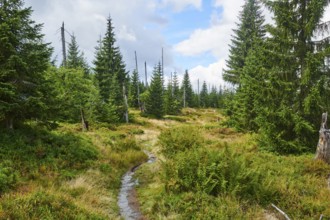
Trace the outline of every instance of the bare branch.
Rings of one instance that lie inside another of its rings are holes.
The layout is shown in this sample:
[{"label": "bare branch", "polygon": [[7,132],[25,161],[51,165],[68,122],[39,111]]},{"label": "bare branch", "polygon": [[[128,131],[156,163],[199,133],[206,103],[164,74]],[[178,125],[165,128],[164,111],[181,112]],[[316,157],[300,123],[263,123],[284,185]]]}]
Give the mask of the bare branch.
[{"label": "bare branch", "polygon": [[270,205],[274,208],[284,216],[286,220],[291,220],[286,213],[273,204]]}]

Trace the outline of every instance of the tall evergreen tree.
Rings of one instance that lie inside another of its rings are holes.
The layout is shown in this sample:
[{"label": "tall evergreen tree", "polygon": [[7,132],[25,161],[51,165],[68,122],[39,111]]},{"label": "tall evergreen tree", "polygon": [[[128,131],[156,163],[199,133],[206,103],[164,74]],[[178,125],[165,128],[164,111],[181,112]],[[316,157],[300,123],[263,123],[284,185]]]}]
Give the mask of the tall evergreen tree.
[{"label": "tall evergreen tree", "polygon": [[124,69],[126,68],[121,54],[120,53],[119,48],[115,45],[116,41],[113,27],[111,18],[109,17],[107,20],[107,30],[105,35],[103,39],[99,41],[99,45],[96,49],[96,56],[94,62],[95,67],[94,70],[96,79],[98,83],[100,89],[100,93],[104,101],[107,102],[109,101],[111,86],[112,79],[115,74],[117,74],[117,77],[120,84],[117,88],[121,88],[127,81],[127,71]]},{"label": "tall evergreen tree", "polygon": [[202,87],[202,89],[200,93],[200,105],[203,109],[204,108],[208,107],[208,91],[206,82],[204,80]]},{"label": "tall evergreen tree", "polygon": [[97,82],[100,90],[100,94],[104,102],[109,104],[116,108],[117,119],[123,119],[126,111],[124,107],[125,103],[124,96],[126,95],[123,88],[128,88],[128,74],[121,54],[118,47],[115,45],[116,41],[114,33],[114,29],[112,25],[112,21],[110,16],[107,21],[107,31],[103,39],[99,41],[99,45],[96,49],[96,57],[94,61],[95,69],[94,67],[95,77]]},{"label": "tall evergreen tree", "polygon": [[164,114],[164,101],[163,96],[164,90],[163,92],[162,73],[162,68],[160,62],[158,65],[154,67],[153,74],[149,88],[148,92],[148,96],[146,102],[146,113],[152,115],[153,115],[158,118],[161,118]]},{"label": "tall evergreen tree", "polygon": [[80,68],[82,68],[84,71],[86,76],[87,75],[89,74],[89,68],[87,63],[85,60],[83,52],[80,52],[79,47],[77,43],[75,35],[73,35],[75,34],[71,35],[71,42],[69,43],[67,59],[66,63],[66,67],[75,69]]},{"label": "tall evergreen tree", "polygon": [[219,107],[218,103],[219,99],[217,88],[214,86],[213,85],[209,94],[209,98],[208,96],[209,100],[208,107],[217,108]]},{"label": "tall evergreen tree", "polygon": [[284,153],[296,153],[308,149],[314,148],[314,143],[317,138],[316,130],[319,128],[319,116],[329,101],[325,98],[327,93],[324,89],[324,80],[327,80],[329,72],[325,72],[325,59],[329,54],[329,45],[320,51],[316,51],[313,37],[323,16],[325,8],[329,3],[329,1],[310,0],[302,0],[292,1],[287,0],[283,1],[266,1],[266,5],[274,14],[276,22],[274,26],[269,26],[268,30],[271,36],[267,42],[266,56],[270,64],[264,81],[266,85],[261,91],[265,94],[261,100],[261,104],[259,109],[258,120],[263,138],[263,145],[268,147],[273,150]]},{"label": "tall evergreen tree", "polygon": [[36,23],[30,18],[32,13],[31,8],[23,8],[23,1],[19,0],[0,0],[0,121],[4,121],[8,127],[12,128],[14,120],[24,119],[34,117],[39,117],[43,108],[42,95],[41,88],[44,81],[43,73],[47,70],[49,63],[51,54],[51,50],[48,44],[43,43],[43,36],[41,32],[42,25]]},{"label": "tall evergreen tree", "polygon": [[181,89],[183,104],[184,107],[193,107],[193,92],[192,87],[189,76],[188,70],[186,70],[184,76],[182,83]]},{"label": "tall evergreen tree", "polygon": [[139,108],[139,101],[140,85],[138,71],[136,70],[134,70],[131,77],[130,84],[129,94],[130,106],[134,108]]},{"label": "tall evergreen tree", "polygon": [[246,0],[242,11],[240,12],[239,19],[242,23],[237,24],[237,29],[234,29],[234,34],[232,37],[232,41],[230,46],[230,50],[229,59],[227,60],[227,64],[228,70],[225,71],[223,77],[226,81],[239,86],[240,84],[240,77],[243,68],[245,64],[245,60],[248,55],[249,51],[252,47],[254,43],[252,42],[257,38],[264,38],[265,34],[264,22],[265,20],[261,12],[260,5],[258,0]]},{"label": "tall evergreen tree", "polygon": [[164,103],[165,107],[165,112],[166,114],[175,115],[179,113],[180,113],[181,109],[180,91],[177,76],[175,72],[172,79],[172,80],[168,82],[167,90],[166,90]]}]

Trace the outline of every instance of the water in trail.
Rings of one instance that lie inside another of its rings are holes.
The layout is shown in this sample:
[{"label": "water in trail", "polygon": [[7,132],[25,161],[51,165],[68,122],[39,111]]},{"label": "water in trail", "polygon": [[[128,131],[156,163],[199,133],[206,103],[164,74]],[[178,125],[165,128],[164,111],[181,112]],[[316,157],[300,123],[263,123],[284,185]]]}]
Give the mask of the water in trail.
[{"label": "water in trail", "polygon": [[[121,187],[118,200],[118,205],[120,208],[120,213],[122,217],[126,220],[138,220],[142,219],[142,215],[139,210],[136,196],[135,187],[137,184],[138,186],[138,180],[134,179],[134,175],[135,171],[142,165],[138,165],[127,172],[123,177],[121,181]],[[144,152],[148,155],[148,159],[149,158],[147,163],[153,163],[156,159],[156,158],[152,153],[145,151]]]}]

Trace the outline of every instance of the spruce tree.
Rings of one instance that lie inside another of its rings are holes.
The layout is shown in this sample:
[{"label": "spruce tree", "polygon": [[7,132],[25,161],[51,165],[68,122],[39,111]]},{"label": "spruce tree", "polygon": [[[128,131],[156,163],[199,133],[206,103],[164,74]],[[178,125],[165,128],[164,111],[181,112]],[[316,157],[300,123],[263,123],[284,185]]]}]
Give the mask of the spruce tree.
[{"label": "spruce tree", "polygon": [[50,62],[51,51],[49,44],[43,43],[43,36],[41,33],[42,24],[36,24],[31,18],[32,8],[23,8],[23,1],[19,0],[0,0],[0,121],[4,121],[8,128],[12,128],[14,121],[22,120],[27,118],[36,117],[40,117],[44,108],[44,104],[42,100],[42,86],[44,82],[44,74],[47,69]]},{"label": "spruce tree", "polygon": [[219,101],[217,88],[214,86],[212,86],[211,91],[210,91],[208,99],[209,99],[208,107],[216,108],[220,107],[218,105],[218,101]]},{"label": "spruce tree", "polygon": [[119,48],[115,45],[116,41],[114,33],[114,29],[112,25],[112,21],[110,16],[107,21],[107,31],[103,39],[99,43],[98,47],[96,49],[96,56],[94,62],[95,67],[94,68],[95,76],[100,92],[103,102],[113,106],[116,110],[116,118],[123,119],[126,111],[123,106],[125,106],[124,99],[125,94],[123,88],[128,88],[128,74],[121,54]]},{"label": "spruce tree", "polygon": [[136,70],[134,70],[132,74],[130,82],[129,95],[130,106],[134,108],[139,108],[139,101],[140,85],[138,71]]},{"label": "spruce tree", "polygon": [[99,86],[101,96],[105,102],[109,101],[111,87],[111,83],[114,75],[117,74],[118,81],[119,83],[118,88],[122,88],[122,87],[127,81],[127,71],[124,69],[126,68],[121,54],[120,53],[119,48],[115,45],[116,41],[114,31],[114,27],[113,27],[111,18],[109,17],[107,20],[107,30],[105,35],[103,39],[99,43],[98,47],[96,49],[96,56],[94,62],[94,68],[95,76]]},{"label": "spruce tree", "polygon": [[[256,114],[254,114],[254,94],[256,92],[251,89],[256,87],[250,82],[257,83],[252,80],[251,82],[246,79],[251,78],[258,78],[258,71],[252,72],[244,72],[244,69],[247,65],[247,60],[250,54],[257,47],[265,41],[265,35],[264,18],[261,13],[259,2],[255,0],[246,0],[243,9],[240,13],[240,17],[241,23],[237,24],[238,28],[234,30],[234,34],[230,48],[230,54],[227,63],[228,70],[225,71],[223,78],[227,81],[237,86],[235,95],[233,99],[228,99],[229,103],[226,105],[230,105],[234,114],[230,117],[229,124],[239,130],[250,131],[256,131],[258,127],[255,122],[256,118]],[[262,56],[259,60],[263,60]]]},{"label": "spruce tree", "polygon": [[192,87],[189,76],[188,70],[186,70],[184,76],[182,83],[181,90],[183,103],[183,107],[193,107],[193,92]]},{"label": "spruce tree", "polygon": [[240,86],[240,77],[243,68],[245,64],[245,60],[248,55],[249,51],[252,47],[254,43],[252,42],[257,38],[263,39],[265,35],[264,21],[265,20],[261,12],[260,6],[257,0],[246,0],[242,11],[240,12],[239,19],[242,23],[237,24],[237,29],[234,29],[234,34],[231,41],[229,58],[227,61],[227,66],[228,70],[225,71],[223,76],[224,80],[233,84]]},{"label": "spruce tree", "polygon": [[329,72],[325,72],[325,59],[329,54],[329,45],[320,51],[315,50],[315,44],[313,41],[313,37],[323,16],[325,8],[329,3],[328,1],[310,0],[311,1],[303,0],[292,1],[287,0],[283,1],[266,1],[266,5],[274,13],[275,25],[267,27],[270,34],[265,53],[270,66],[267,70],[267,74],[264,80],[266,85],[261,91],[264,95],[259,109],[258,120],[262,137],[262,143],[270,149],[282,153],[295,153],[314,148],[314,143],[317,138],[317,130],[319,126],[319,117],[325,106],[329,103],[323,92],[324,80],[326,76]]},{"label": "spruce tree", "polygon": [[173,76],[172,80],[169,81],[167,87],[165,94],[165,98],[164,102],[165,108],[165,112],[166,114],[175,115],[179,114],[181,110],[182,106],[181,104],[180,93],[179,85],[176,72],[173,75]]},{"label": "spruce tree", "polygon": [[164,92],[163,89],[162,74],[162,70],[160,62],[159,64],[154,67],[153,73],[150,85],[148,90],[148,94],[146,100],[146,113],[154,116],[158,118],[159,118],[163,117],[164,113],[164,101],[163,96]]},{"label": "spruce tree", "polygon": [[89,68],[87,63],[85,60],[83,52],[80,52],[79,47],[77,43],[76,38],[74,34],[72,34],[71,37],[71,42],[69,43],[67,59],[66,63],[66,67],[69,68],[75,69],[82,68],[84,71],[86,76],[89,75]]},{"label": "spruce tree", "polygon": [[200,105],[203,109],[204,108],[208,107],[208,101],[209,103],[208,96],[208,91],[206,82],[204,80],[202,87],[202,89],[200,93]]}]

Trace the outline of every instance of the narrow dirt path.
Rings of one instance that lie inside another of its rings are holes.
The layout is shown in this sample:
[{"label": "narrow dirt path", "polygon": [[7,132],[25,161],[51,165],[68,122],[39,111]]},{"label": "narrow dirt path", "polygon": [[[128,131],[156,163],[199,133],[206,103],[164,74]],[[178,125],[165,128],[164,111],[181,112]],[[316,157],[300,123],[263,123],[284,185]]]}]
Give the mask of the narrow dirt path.
[{"label": "narrow dirt path", "polygon": [[[120,208],[120,212],[121,216],[127,220],[142,220],[144,219],[139,209],[139,205],[136,192],[135,187],[138,183],[138,180],[134,178],[135,171],[139,168],[142,164],[133,168],[124,175],[121,182],[121,187],[119,195],[118,204]],[[145,152],[148,156],[149,160],[145,163],[153,163],[156,159],[156,158],[152,153],[145,151]]]}]

